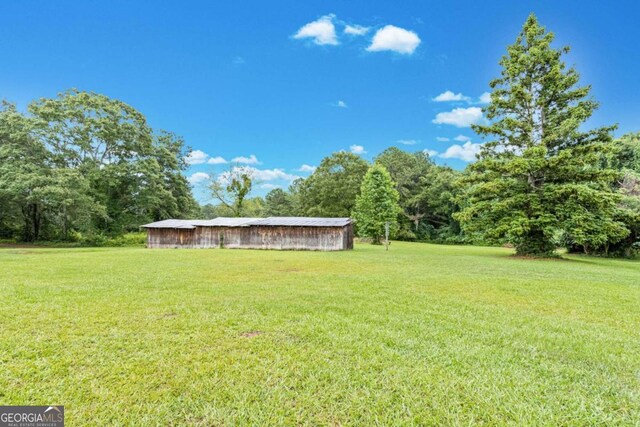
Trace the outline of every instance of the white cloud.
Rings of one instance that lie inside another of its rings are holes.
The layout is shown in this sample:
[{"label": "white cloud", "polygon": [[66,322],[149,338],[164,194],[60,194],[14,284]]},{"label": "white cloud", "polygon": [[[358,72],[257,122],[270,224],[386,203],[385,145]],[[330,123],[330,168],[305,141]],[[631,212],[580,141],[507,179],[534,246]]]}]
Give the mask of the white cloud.
[{"label": "white cloud", "polygon": [[413,139],[401,139],[396,141],[397,143],[405,145],[414,145],[418,143],[420,141]]},{"label": "white cloud", "polygon": [[393,51],[402,54],[411,55],[422,41],[415,32],[411,31],[391,25],[387,25],[376,32],[372,40],[371,44],[366,50],[371,52],[384,51]]},{"label": "white cloud", "polygon": [[318,45],[335,45],[339,44],[337,38],[333,20],[336,15],[330,14],[322,17],[315,21],[308,23],[299,29],[293,37],[296,39],[312,38],[314,43]]},{"label": "white cloud", "polygon": [[212,157],[208,159],[207,163],[216,165],[217,164],[224,164],[228,163],[224,158],[220,156],[215,156],[217,157]]},{"label": "white cloud", "polygon": [[350,146],[350,151],[355,154],[362,154],[366,153],[363,146],[354,144]]},{"label": "white cloud", "polygon": [[206,181],[210,179],[210,175],[206,173],[202,172],[197,172],[188,177],[188,181],[193,185],[198,184],[204,181]]},{"label": "white cloud", "polygon": [[448,90],[431,99],[435,102],[466,102],[469,104],[487,104],[491,102],[490,97],[490,93],[486,92],[482,93],[477,99],[477,102],[473,97],[466,96],[461,93],[455,93],[452,91]]},{"label": "white cloud", "polygon": [[217,164],[224,164],[228,162],[221,156],[211,157],[206,153],[200,150],[193,150],[185,159],[186,163],[190,165],[204,164],[205,163],[216,165]]},{"label": "white cloud", "polygon": [[245,59],[244,58],[240,56],[237,56],[232,59],[232,63],[235,65],[242,65],[246,63]]},{"label": "white cloud", "polygon": [[346,25],[344,31],[345,34],[360,36],[366,34],[369,30],[371,28],[358,25]]},{"label": "white cloud", "polygon": [[437,151],[429,149],[426,149],[422,151],[430,157],[434,157],[439,154],[438,153]]},{"label": "white cloud", "polygon": [[209,157],[210,156],[206,153],[200,150],[194,150],[190,152],[190,153],[185,159],[186,163],[190,165],[202,164],[206,162]]},{"label": "white cloud", "polygon": [[476,155],[480,153],[482,144],[476,144],[469,141],[461,145],[456,144],[451,146],[443,153],[438,156],[444,158],[454,158],[469,162],[476,160]]},{"label": "white cloud", "polygon": [[449,112],[442,112],[437,114],[435,119],[432,122],[436,124],[449,124],[458,127],[469,127],[473,124],[477,124],[483,120],[483,116],[482,109],[478,107],[470,107],[468,108],[456,108]]},{"label": "white cloud", "polygon": [[460,93],[455,93],[448,90],[431,99],[436,102],[444,102],[465,101],[470,101],[471,98]]},{"label": "white cloud", "polygon": [[281,186],[279,185],[267,183],[263,183],[265,184],[260,185],[260,188],[266,189],[270,189],[270,190],[278,188],[281,188]]},{"label": "white cloud", "polygon": [[335,104],[336,107],[343,108],[348,108],[348,106],[344,101],[340,100]]},{"label": "white cloud", "polygon": [[471,138],[463,135],[459,135],[454,138],[455,141],[464,142],[466,142],[471,140]]},{"label": "white cloud", "polygon": [[304,164],[297,169],[297,171],[302,172],[308,172],[313,173],[317,168],[316,166],[312,166],[307,164]]},{"label": "white cloud", "polygon": [[439,142],[446,142],[450,141],[450,138],[444,137],[436,137],[436,140]]},{"label": "white cloud", "polygon": [[236,157],[231,160],[233,163],[250,164],[261,164],[261,163],[253,153],[249,157],[241,156]]},{"label": "white cloud", "polygon": [[255,179],[259,181],[264,181],[283,180],[292,181],[300,177],[299,176],[291,174],[286,173],[283,169],[278,168],[272,169],[259,169],[249,166],[242,167],[234,167],[233,170],[236,171],[242,171],[248,173]]}]

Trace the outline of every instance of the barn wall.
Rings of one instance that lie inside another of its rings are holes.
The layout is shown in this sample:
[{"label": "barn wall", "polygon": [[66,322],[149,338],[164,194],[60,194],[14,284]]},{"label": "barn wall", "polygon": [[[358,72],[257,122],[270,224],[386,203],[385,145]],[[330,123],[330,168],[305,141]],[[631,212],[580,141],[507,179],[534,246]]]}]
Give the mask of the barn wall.
[{"label": "barn wall", "polygon": [[159,228],[147,228],[147,248],[189,248],[193,247],[194,235],[194,229],[181,229]]},{"label": "barn wall", "polygon": [[354,235],[353,224],[349,224],[344,227],[343,228],[343,249],[347,250],[351,250],[353,249],[354,241]]},{"label": "barn wall", "polygon": [[313,227],[261,226],[250,226],[246,227],[229,228],[225,230],[224,248],[233,248],[271,249],[288,250],[318,250],[329,251],[346,249],[344,241],[344,231],[342,227]]},{"label": "barn wall", "polygon": [[220,244],[220,240],[219,239],[220,235],[221,227],[196,227],[194,235],[194,248],[218,248]]},{"label": "barn wall", "polygon": [[315,250],[330,251],[353,249],[353,225],[342,227],[265,226],[231,227],[198,227],[190,229],[147,228],[147,247],[152,248],[219,248],[222,242],[223,248],[240,249]]}]

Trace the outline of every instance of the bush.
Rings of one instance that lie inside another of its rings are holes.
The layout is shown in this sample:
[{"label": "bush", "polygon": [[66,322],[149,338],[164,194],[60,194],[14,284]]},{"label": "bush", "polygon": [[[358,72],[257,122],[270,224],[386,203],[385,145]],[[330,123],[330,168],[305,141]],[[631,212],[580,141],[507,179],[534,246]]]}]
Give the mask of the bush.
[{"label": "bush", "polygon": [[132,233],[127,233],[117,236],[107,236],[101,233],[93,233],[85,235],[78,233],[74,238],[81,246],[94,247],[113,247],[136,246],[144,246],[146,243],[146,232],[130,232]]},{"label": "bush", "polygon": [[95,233],[91,232],[93,233],[83,234],[79,233],[78,239],[78,243],[82,246],[104,246],[107,238],[104,234],[100,233]]},{"label": "bush", "polygon": [[118,246],[144,246],[146,243],[146,232],[130,232],[114,238],[107,239],[103,246],[115,247]]}]

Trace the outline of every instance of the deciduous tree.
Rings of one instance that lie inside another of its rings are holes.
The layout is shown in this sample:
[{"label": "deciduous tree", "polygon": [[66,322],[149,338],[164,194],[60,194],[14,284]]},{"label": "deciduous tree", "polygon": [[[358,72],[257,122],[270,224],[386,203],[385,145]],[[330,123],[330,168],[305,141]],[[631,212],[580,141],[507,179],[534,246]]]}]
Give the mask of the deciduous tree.
[{"label": "deciduous tree", "polygon": [[300,191],[301,210],[308,216],[331,217],[348,217],[354,208],[356,197],[359,193],[362,180],[369,166],[367,162],[355,154],[341,151],[333,154],[323,159],[318,167],[310,177],[303,181]]},{"label": "deciduous tree", "polygon": [[243,216],[244,202],[251,191],[253,186],[253,176],[250,170],[246,168],[234,166],[229,170],[221,174],[216,178],[214,178],[209,187],[214,198],[218,200],[220,204],[227,208],[232,216],[237,217]]},{"label": "deciduous tree", "polygon": [[139,225],[147,222],[174,217],[191,217],[199,209],[183,172],[186,167],[184,141],[169,132],[154,133],[146,123],[144,116],[126,103],[99,94],[71,90],[51,99],[41,99],[28,105],[28,114],[23,114],[6,102],[0,109],[0,236],[19,236],[25,240],[68,238],[70,231],[88,231],[109,234],[115,234],[138,229]]},{"label": "deciduous tree", "polygon": [[443,242],[460,241],[460,235],[458,223],[451,217],[457,207],[452,199],[455,191],[454,184],[457,172],[447,167],[435,165],[426,153],[422,152],[409,153],[396,147],[390,147],[376,157],[375,162],[382,165],[388,170],[400,196],[399,203],[402,208],[402,214],[398,217],[399,230],[396,238],[411,240],[425,240]]}]

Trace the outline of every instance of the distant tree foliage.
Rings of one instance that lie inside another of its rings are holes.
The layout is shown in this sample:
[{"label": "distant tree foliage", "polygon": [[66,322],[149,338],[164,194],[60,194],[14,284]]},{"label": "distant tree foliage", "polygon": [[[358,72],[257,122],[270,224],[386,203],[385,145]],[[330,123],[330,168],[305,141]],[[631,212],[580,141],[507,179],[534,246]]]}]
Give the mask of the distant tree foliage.
[{"label": "distant tree foliage", "polygon": [[329,217],[349,217],[355,205],[356,197],[359,193],[362,180],[368,169],[369,163],[355,154],[341,151],[323,159],[318,167],[311,176],[302,182],[296,189],[296,197],[299,204],[299,212],[306,216]]},{"label": "distant tree foliage", "polygon": [[624,238],[617,241],[607,241],[596,247],[589,248],[574,242],[570,235],[566,235],[564,243],[572,252],[584,252],[607,256],[632,257],[640,248],[640,133],[631,133],[621,137],[613,142],[611,152],[607,160],[607,165],[621,172],[613,185],[614,190],[620,195],[620,199],[615,217],[618,221],[623,222],[630,233]]},{"label": "distant tree foliage", "polygon": [[353,215],[356,222],[358,236],[372,238],[372,243],[379,244],[385,233],[385,224],[389,222],[390,234],[394,236],[398,228],[397,219],[402,210],[398,203],[400,197],[395,184],[386,168],[379,164],[375,164],[369,168],[362,182],[360,193],[357,197]]},{"label": "distant tree foliage", "polygon": [[582,132],[581,126],[599,105],[588,96],[590,88],[578,86],[579,76],[574,68],[567,69],[561,58],[570,48],[555,49],[550,46],[555,36],[540,26],[535,16],[530,15],[520,34],[500,62],[502,69],[501,77],[492,81],[491,103],[484,109],[491,124],[473,126],[476,133],[496,138],[485,144],[479,160],[470,166],[464,180],[464,193],[457,198],[463,209],[455,215],[467,233],[489,242],[505,241],[514,244],[518,254],[544,256],[552,254],[557,245],[556,236],[563,231],[575,243],[589,251],[609,242],[617,242],[628,236],[630,232],[617,217],[617,207],[621,197],[611,188],[619,172],[609,167],[603,167],[603,160],[610,151],[613,126]]},{"label": "distant tree foliage", "polygon": [[200,212],[183,172],[186,167],[184,142],[173,134],[162,132],[155,134],[147,124],[143,115],[125,103],[99,94],[70,90],[53,99],[41,99],[30,104],[27,115],[20,113],[15,106],[5,102],[0,109],[0,213],[0,235],[30,241],[45,239],[68,239],[74,232],[115,234],[136,230],[142,223],[173,217],[192,217]]},{"label": "distant tree foliage", "polygon": [[290,195],[287,192],[280,188],[276,188],[267,193],[264,199],[264,205],[263,214],[265,217],[276,216],[293,216],[293,206]]},{"label": "distant tree foliage", "polygon": [[[264,199],[260,197],[249,197],[244,199],[242,206],[241,217],[256,217],[254,218],[262,217],[264,213]],[[202,212],[201,217],[204,219],[212,219],[220,217],[236,217],[237,214],[230,208],[222,204],[206,204],[201,207]]]},{"label": "distant tree foliage", "polygon": [[452,199],[455,191],[454,183],[458,173],[450,168],[435,165],[428,155],[423,152],[409,153],[396,147],[390,147],[376,157],[375,163],[383,165],[387,169],[396,185],[400,197],[399,201],[402,211],[398,218],[399,230],[395,237],[400,239],[411,240],[424,240],[453,243],[461,241],[459,226],[452,215],[456,210],[456,206]]},{"label": "distant tree foliage", "polygon": [[249,169],[236,166],[214,178],[209,186],[212,196],[219,201],[229,214],[223,216],[238,217],[246,216],[245,200],[251,192],[254,182],[253,174]]},{"label": "distant tree foliage", "polygon": [[305,198],[304,200],[305,195],[306,181],[304,178],[297,178],[292,182],[287,190],[288,198],[291,204],[291,208],[292,216],[307,216]]}]

